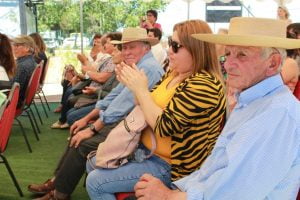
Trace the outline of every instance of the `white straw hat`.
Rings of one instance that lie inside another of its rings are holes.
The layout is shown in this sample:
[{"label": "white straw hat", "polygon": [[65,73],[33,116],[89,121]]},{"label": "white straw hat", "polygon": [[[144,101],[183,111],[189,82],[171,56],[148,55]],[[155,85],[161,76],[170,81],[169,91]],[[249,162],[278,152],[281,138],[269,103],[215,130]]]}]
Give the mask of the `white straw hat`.
[{"label": "white straw hat", "polygon": [[221,34],[192,34],[193,37],[200,40],[212,43],[227,45],[247,46],[264,47],[269,47],[289,49],[293,49],[300,48],[300,40],[286,38],[286,22],[282,20],[259,18],[235,17],[230,20],[229,30],[227,35]]}]

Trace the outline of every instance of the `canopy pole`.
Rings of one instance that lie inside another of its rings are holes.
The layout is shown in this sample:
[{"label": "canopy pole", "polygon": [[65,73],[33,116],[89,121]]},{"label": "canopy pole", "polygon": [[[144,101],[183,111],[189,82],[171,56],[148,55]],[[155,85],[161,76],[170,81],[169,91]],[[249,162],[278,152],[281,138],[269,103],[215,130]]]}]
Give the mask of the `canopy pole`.
[{"label": "canopy pole", "polygon": [[80,33],[81,45],[81,53],[83,53],[83,0],[80,0],[80,31],[81,35]]}]

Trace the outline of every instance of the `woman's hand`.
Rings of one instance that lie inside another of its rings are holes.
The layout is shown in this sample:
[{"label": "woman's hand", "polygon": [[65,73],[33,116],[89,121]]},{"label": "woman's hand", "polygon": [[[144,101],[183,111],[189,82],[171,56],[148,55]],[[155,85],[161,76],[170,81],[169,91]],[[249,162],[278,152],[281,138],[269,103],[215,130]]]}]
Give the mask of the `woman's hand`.
[{"label": "woman's hand", "polygon": [[138,69],[136,65],[134,64],[133,63],[132,67],[127,65],[123,62],[116,68],[116,72],[118,80],[127,87],[136,95],[140,92],[148,91],[148,81],[147,77],[143,71]]},{"label": "woman's hand", "polygon": [[91,86],[87,86],[82,90],[83,94],[91,95],[96,93],[97,89],[96,87]]}]

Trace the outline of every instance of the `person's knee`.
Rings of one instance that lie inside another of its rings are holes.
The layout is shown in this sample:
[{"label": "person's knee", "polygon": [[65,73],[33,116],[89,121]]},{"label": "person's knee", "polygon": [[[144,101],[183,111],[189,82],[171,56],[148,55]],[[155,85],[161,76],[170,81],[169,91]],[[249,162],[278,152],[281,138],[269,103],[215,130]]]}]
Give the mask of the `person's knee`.
[{"label": "person's knee", "polygon": [[102,191],[103,192],[101,185],[103,185],[102,180],[102,178],[99,178],[99,173],[97,173],[97,170],[92,170],[94,171],[91,171],[88,175],[86,179],[86,186],[88,193],[89,193],[96,190],[97,187],[97,191],[100,192]]}]

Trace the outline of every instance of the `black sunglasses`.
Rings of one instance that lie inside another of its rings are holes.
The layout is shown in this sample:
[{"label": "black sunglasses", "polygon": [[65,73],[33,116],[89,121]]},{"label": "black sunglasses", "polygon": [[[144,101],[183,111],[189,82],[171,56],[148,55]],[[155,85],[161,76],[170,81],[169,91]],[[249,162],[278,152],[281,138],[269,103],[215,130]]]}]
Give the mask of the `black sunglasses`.
[{"label": "black sunglasses", "polygon": [[184,46],[178,43],[179,42],[173,41],[171,38],[168,43],[169,43],[169,47],[171,47],[173,52],[176,53],[180,50],[179,49],[183,47]]}]

